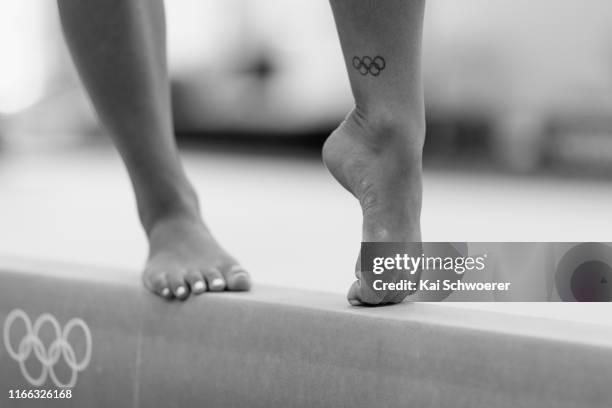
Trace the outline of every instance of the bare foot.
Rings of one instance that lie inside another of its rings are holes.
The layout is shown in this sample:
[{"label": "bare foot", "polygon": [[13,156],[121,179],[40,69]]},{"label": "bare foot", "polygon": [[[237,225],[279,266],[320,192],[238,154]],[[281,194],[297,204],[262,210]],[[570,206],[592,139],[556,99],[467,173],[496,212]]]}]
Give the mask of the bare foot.
[{"label": "bare foot", "polygon": [[188,297],[189,293],[198,294],[208,291],[214,292],[226,290],[235,291],[244,291],[250,289],[250,278],[247,272],[239,265],[237,261],[222,248],[214,238],[198,216],[182,214],[166,217],[155,222],[149,233],[149,257],[143,275],[143,279],[145,286],[154,292],[168,299],[173,298],[184,299]]},{"label": "bare foot", "polygon": [[[421,240],[420,227],[420,215],[422,196],[422,149],[424,138],[424,126],[420,127],[384,120],[374,120],[364,117],[355,109],[346,119],[328,138],[323,148],[323,160],[332,175],[350,192],[359,200],[363,213],[362,242],[416,242]],[[375,291],[362,283],[359,259],[356,268],[357,280],[349,290],[348,299],[351,304],[375,304],[398,303],[411,293]],[[398,279],[409,277],[398,276]]]}]

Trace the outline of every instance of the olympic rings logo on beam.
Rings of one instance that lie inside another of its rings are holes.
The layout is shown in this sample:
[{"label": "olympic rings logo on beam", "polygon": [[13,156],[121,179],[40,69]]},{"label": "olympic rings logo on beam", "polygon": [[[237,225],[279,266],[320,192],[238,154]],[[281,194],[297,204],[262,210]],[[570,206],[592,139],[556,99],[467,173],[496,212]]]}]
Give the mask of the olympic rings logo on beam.
[{"label": "olympic rings logo on beam", "polygon": [[361,75],[365,75],[370,74],[373,76],[378,76],[381,72],[386,67],[386,63],[383,57],[379,56],[374,57],[374,58],[367,56],[361,58],[356,56],[352,60],[352,65]]},{"label": "olympic rings logo on beam", "polygon": [[[6,350],[11,357],[18,362],[22,373],[25,379],[34,386],[40,386],[44,384],[49,376],[54,384],[60,388],[70,388],[75,386],[79,372],[84,370],[90,364],[92,349],[92,341],[90,329],[82,319],[76,318],[70,319],[62,330],[56,318],[48,313],[40,315],[32,324],[27,314],[22,309],[14,309],[7,315],[3,328],[3,338]],[[79,327],[85,336],[85,355],[78,362],[75,351],[68,339],[73,329]],[[15,351],[10,342],[11,330],[16,320],[21,320],[25,326],[26,332]],[[62,356],[71,371],[71,375],[68,383],[63,383],[58,379],[54,368]],[[38,335],[40,330],[46,323],[53,328],[55,338],[46,349]],[[42,365],[41,374],[37,377],[32,376],[27,370],[25,363],[32,353]]]}]

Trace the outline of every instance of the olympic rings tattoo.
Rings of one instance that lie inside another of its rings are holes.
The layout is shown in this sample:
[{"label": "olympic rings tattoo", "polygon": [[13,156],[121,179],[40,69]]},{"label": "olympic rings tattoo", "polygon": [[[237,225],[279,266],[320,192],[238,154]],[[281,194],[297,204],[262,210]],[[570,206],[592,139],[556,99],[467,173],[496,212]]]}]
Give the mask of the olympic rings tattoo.
[{"label": "olympic rings tattoo", "polygon": [[386,62],[383,57],[379,56],[375,56],[374,58],[367,56],[361,57],[355,56],[352,60],[352,65],[361,75],[365,75],[370,74],[377,77],[386,66]]},{"label": "olympic rings tattoo", "polygon": [[[58,388],[73,388],[77,381],[78,372],[82,371],[90,364],[92,349],[91,333],[88,326],[82,319],[76,318],[69,320],[63,330],[55,317],[48,313],[40,315],[32,324],[27,314],[22,309],[14,309],[7,315],[3,328],[3,338],[6,350],[11,357],[18,362],[24,378],[34,386],[40,386],[44,384],[48,375]],[[78,363],[75,351],[68,339],[74,327],[79,327],[85,336],[85,354]],[[15,351],[10,341],[10,335],[14,322],[19,319],[25,324],[26,332]],[[53,367],[59,362],[61,356],[64,360],[72,373],[68,382],[62,383],[57,377]],[[55,338],[47,350],[38,335],[41,327],[46,324],[50,325],[54,332]],[[32,376],[27,370],[25,363],[32,353],[42,365],[41,374],[37,377]]]}]

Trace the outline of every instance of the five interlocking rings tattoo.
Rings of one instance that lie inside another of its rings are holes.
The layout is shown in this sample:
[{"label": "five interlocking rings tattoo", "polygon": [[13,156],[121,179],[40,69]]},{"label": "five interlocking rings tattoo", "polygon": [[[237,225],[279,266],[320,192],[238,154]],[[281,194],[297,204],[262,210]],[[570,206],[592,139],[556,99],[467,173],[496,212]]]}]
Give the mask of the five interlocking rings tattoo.
[{"label": "five interlocking rings tattoo", "polygon": [[373,76],[378,76],[381,72],[386,67],[386,63],[383,57],[379,56],[371,57],[367,56],[361,57],[354,56],[352,60],[352,65],[361,75],[365,75],[370,74]]}]

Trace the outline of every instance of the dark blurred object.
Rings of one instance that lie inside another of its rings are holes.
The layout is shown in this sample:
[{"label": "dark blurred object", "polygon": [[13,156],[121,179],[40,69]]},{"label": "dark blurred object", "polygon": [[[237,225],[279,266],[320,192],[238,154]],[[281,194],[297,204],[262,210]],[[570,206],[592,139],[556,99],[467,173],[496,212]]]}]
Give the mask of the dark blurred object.
[{"label": "dark blurred object", "polygon": [[[525,174],[549,169],[562,173],[610,174],[612,159],[612,127],[608,118],[612,113],[612,63],[610,41],[612,37],[612,5],[606,0],[543,0],[537,1],[471,0],[464,2],[441,0],[428,4],[425,25],[423,65],[429,126],[426,147],[427,160],[448,166],[463,164],[495,167]],[[352,96],[329,5],[323,2],[270,0],[185,0],[181,2],[166,2],[169,58],[175,124],[181,138],[188,134],[190,144],[207,138],[213,143],[251,144],[272,150],[274,142],[317,150],[326,136],[351,108]],[[0,67],[0,132],[8,147],[80,139],[90,142],[89,134],[100,133],[85,95],[82,91],[63,42],[55,3],[6,2],[0,6],[0,47],[3,51],[3,63]]]},{"label": "dark blurred object", "polygon": [[550,165],[560,169],[578,171],[583,171],[592,173],[601,172],[612,174],[612,111],[608,117],[594,114],[590,115],[567,114],[563,116],[550,118],[543,140],[543,157]]}]

